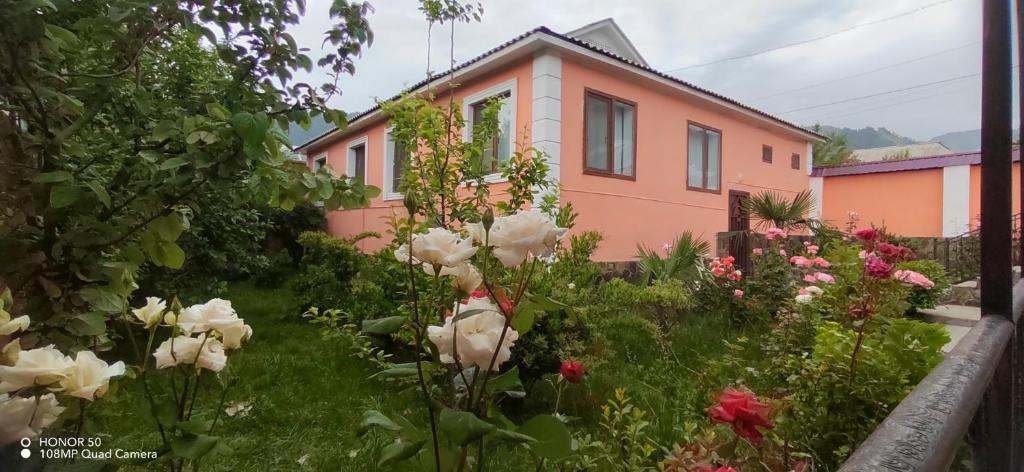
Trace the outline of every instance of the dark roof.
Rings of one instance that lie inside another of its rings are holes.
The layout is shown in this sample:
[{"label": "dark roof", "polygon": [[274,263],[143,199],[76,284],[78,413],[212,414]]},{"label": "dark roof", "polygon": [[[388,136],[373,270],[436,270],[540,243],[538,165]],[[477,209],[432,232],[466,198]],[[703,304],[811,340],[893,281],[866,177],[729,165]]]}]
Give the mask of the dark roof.
[{"label": "dark roof", "polygon": [[[540,26],[524,33],[461,64],[442,73],[436,74],[422,80],[407,88],[403,93],[416,90],[439,78],[453,73],[479,62],[496,53],[535,34],[544,34],[568,42],[642,70],[648,72],[675,83],[697,91],[739,107],[790,128],[825,139],[825,136],[802,127],[709,90],[697,86],[652,68],[635,62],[585,41],[555,32],[544,26]],[[368,109],[349,116],[347,121],[354,122],[378,110],[380,105],[376,105]],[[338,128],[333,128],[299,145],[293,147],[297,149],[306,146],[325,137]],[[388,100],[394,100],[401,97],[401,92]]]},{"label": "dark roof", "polygon": [[[980,151],[948,154],[905,159],[848,164],[835,166],[814,168],[811,176],[820,177],[827,177],[905,171],[923,170],[965,165],[977,165],[981,163]],[[1012,159],[1015,163],[1020,160],[1020,149],[1015,147],[1012,152]]]}]

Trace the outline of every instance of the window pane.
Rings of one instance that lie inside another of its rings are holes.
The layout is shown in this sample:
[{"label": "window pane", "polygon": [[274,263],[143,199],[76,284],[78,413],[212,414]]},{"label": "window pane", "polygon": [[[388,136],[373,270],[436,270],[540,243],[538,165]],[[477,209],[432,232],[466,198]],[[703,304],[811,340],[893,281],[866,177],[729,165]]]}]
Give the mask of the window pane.
[{"label": "window pane", "polygon": [[318,171],[325,166],[326,166],[326,158],[320,158],[315,161],[314,166],[314,171]]},{"label": "window pane", "polygon": [[705,131],[708,138],[708,149],[707,189],[712,190],[718,190],[720,186],[721,143],[720,133],[712,131]]},{"label": "window pane", "polygon": [[587,95],[585,102],[586,126],[586,167],[601,170],[608,170],[608,124],[608,120],[610,112],[609,102],[603,98],[591,95]]},{"label": "window pane", "polygon": [[352,149],[354,164],[354,173],[353,177],[362,181],[365,179],[365,145],[359,145]]},{"label": "window pane", "polygon": [[791,168],[794,169],[800,169],[800,155],[798,154],[793,154],[791,157]]},{"label": "window pane", "polygon": [[[496,164],[502,163],[508,160],[510,156],[512,127],[514,125],[511,121],[512,107],[515,106],[511,101],[510,95],[507,93],[502,96],[502,105],[498,115],[498,134],[495,138],[497,149],[497,155]],[[494,169],[497,170],[497,164]]]},{"label": "window pane", "polygon": [[392,171],[392,185],[391,190],[394,192],[398,192],[402,178],[408,159],[408,153],[405,148],[401,143],[393,142],[393,157],[392,162],[393,166]]},{"label": "window pane", "polygon": [[634,124],[634,106],[623,103],[615,102],[614,147],[614,167],[613,172],[619,174],[629,176],[633,176],[634,156],[634,133],[635,129]]},{"label": "window pane", "polygon": [[688,165],[687,178],[688,186],[693,187],[703,188],[703,154],[705,133],[703,129],[689,124],[688,131]]},{"label": "window pane", "polygon": [[[475,134],[475,128],[483,122],[483,115],[486,108],[486,101],[482,101],[472,105],[472,122]],[[492,163],[494,158],[493,153],[493,144],[489,146],[485,145],[481,159],[481,164],[486,172],[492,168]]]}]

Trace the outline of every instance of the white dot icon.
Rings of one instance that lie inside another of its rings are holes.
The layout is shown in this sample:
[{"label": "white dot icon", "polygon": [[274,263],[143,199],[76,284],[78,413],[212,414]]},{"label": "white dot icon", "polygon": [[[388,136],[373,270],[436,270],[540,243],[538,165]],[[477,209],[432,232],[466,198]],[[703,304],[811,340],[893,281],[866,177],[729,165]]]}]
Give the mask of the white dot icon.
[{"label": "white dot icon", "polygon": [[30,450],[26,448],[27,449],[22,449],[20,453],[22,458],[27,459],[31,456],[31,452]]}]

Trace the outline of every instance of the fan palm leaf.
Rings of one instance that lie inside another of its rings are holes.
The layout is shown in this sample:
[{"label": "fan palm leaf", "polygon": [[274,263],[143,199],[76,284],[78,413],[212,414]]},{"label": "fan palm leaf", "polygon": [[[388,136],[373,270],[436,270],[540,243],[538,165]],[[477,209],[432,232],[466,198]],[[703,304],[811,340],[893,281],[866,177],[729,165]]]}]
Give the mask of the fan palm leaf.
[{"label": "fan palm leaf", "polygon": [[711,247],[709,243],[695,236],[689,231],[684,231],[675,239],[668,253],[664,258],[655,250],[642,244],[638,246],[638,263],[641,274],[641,283],[645,285],[658,280],[674,279],[689,283],[696,282],[701,276],[700,270],[702,261],[710,252]]},{"label": "fan palm leaf", "polygon": [[775,227],[788,231],[792,231],[801,227],[807,227],[810,222],[808,215],[814,207],[814,197],[808,189],[798,193],[791,199],[777,192],[767,191],[752,195],[744,203],[743,209],[752,217],[757,220],[756,226],[762,230]]}]

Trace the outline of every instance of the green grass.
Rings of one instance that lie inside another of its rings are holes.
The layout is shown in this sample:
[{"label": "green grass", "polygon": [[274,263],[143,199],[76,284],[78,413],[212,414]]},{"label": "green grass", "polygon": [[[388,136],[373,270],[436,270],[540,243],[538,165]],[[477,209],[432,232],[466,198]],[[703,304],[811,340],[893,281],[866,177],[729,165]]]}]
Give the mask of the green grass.
[{"label": "green grass", "polygon": [[[362,448],[364,441],[353,434],[365,409],[372,407],[393,411],[407,404],[410,399],[396,396],[368,377],[372,373],[364,362],[348,356],[347,347],[339,340],[325,341],[316,329],[297,316],[288,290],[257,290],[247,285],[235,286],[226,296],[254,331],[253,339],[239,351],[229,353],[229,376],[237,376],[239,380],[227,393],[227,405],[234,401],[252,402],[253,408],[245,418],[230,418],[223,414],[214,434],[226,437],[234,454],[203,459],[203,470],[372,470],[373,457]],[[113,402],[101,402],[94,416],[98,430],[108,433],[112,442],[126,449],[155,449],[160,444],[152,419],[145,411],[140,381],[123,380]],[[210,417],[219,399],[219,386],[214,386],[210,397],[202,398],[204,416]],[[307,454],[305,469],[297,461]]]},{"label": "green grass", "polygon": [[[240,316],[254,328],[253,339],[239,351],[229,353],[229,367],[221,377],[238,377],[238,382],[227,391],[226,402],[252,402],[251,414],[241,419],[222,416],[214,434],[223,436],[234,453],[204,458],[202,470],[262,471],[269,470],[397,470],[391,467],[376,469],[377,452],[386,439],[372,435],[360,439],[354,433],[364,410],[372,408],[417,419],[422,416],[418,397],[411,392],[397,393],[394,387],[368,378],[373,372],[370,363],[352,356],[343,338],[324,339],[317,329],[295,314],[291,293],[286,289],[260,290],[246,284],[235,285],[224,298],[231,299]],[[680,323],[669,336],[659,337],[634,314],[625,312],[597,321],[605,362],[592,366],[585,388],[573,387],[563,399],[562,413],[582,417],[573,428],[599,436],[600,406],[619,388],[625,388],[637,406],[649,412],[652,436],[659,446],[670,448],[684,421],[699,419],[721,380],[708,378],[701,368],[725,350],[722,339],[732,339],[743,331],[718,314],[694,313]],[[109,446],[132,450],[155,450],[161,445],[151,416],[147,414],[140,381],[123,379],[116,394],[96,405],[86,430],[105,432]],[[552,393],[546,383],[538,382],[527,404],[516,406],[519,416],[551,411]],[[509,454],[490,464],[488,470],[532,470],[525,453]],[[200,399],[200,413],[209,419],[216,409],[220,388],[214,384],[207,396]],[[306,455],[305,467],[297,461]]]}]

